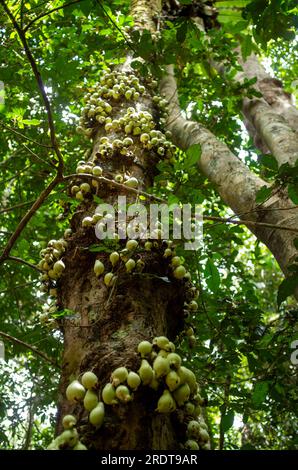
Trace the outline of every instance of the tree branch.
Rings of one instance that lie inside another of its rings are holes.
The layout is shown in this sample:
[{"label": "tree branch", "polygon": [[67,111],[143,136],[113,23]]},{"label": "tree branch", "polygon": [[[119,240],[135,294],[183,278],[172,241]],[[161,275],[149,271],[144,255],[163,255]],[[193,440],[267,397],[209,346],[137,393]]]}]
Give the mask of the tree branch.
[{"label": "tree branch", "polygon": [[29,202],[25,202],[14,205],[4,209],[0,209],[0,214],[12,211],[15,209],[20,208],[31,204],[35,201],[27,201]]},{"label": "tree branch", "polygon": [[46,110],[48,119],[48,123],[50,131],[50,136],[52,145],[58,159],[58,165],[57,170],[59,175],[62,175],[64,164],[63,160],[58,144],[56,137],[51,107],[47,94],[46,94],[44,85],[39,71],[34,58],[28,45],[26,37],[24,31],[20,27],[15,18],[9,9],[4,0],[0,0],[0,2],[11,21],[18,35],[20,40],[23,45],[27,58],[30,64],[39,88]]},{"label": "tree branch", "polygon": [[[63,180],[75,179],[77,177],[84,179],[92,179],[101,182],[105,184],[112,185],[120,189],[123,189],[129,192],[146,197],[150,199],[156,200],[164,204],[168,204],[166,200],[156,196],[137,189],[131,188],[123,184],[114,181],[104,177],[97,177],[93,175],[85,174],[72,174],[64,177]],[[276,224],[264,223],[251,220],[233,220],[233,216],[229,218],[224,218],[212,216],[203,216],[203,220],[207,220],[219,222],[224,223],[230,223],[238,225],[256,226],[265,227],[273,229],[284,230],[293,232],[298,233],[298,228],[289,227],[277,225]]]},{"label": "tree branch", "polygon": [[35,265],[22,259],[18,257],[13,256],[9,256],[5,259],[9,261],[10,260],[14,261],[18,263],[26,265],[31,268],[36,270],[41,273],[42,273],[42,270],[40,269]]},{"label": "tree branch", "polygon": [[54,149],[53,148],[52,146],[43,144],[36,141],[28,137],[12,128],[3,124],[4,123],[0,122],[0,126],[21,137],[24,139],[29,141],[39,146],[50,149]]},{"label": "tree branch", "polygon": [[42,18],[47,16],[61,9],[63,9],[74,4],[79,3],[83,0],[73,0],[73,1],[52,9],[47,12],[41,14],[36,17],[27,24],[23,30],[24,33],[26,33],[29,28],[37,21]]},{"label": "tree branch", "polygon": [[42,192],[29,210],[24,216],[18,225],[15,231],[8,241],[0,258],[0,264],[6,259],[7,259],[16,241],[19,237],[23,230],[26,226],[35,213],[43,203],[52,190],[56,187],[58,183],[62,181],[62,177],[58,172],[56,176]]},{"label": "tree branch", "polygon": [[50,363],[55,367],[60,369],[60,365],[55,361],[49,357],[44,353],[36,348],[36,347],[29,344],[21,340],[1,331],[0,332],[0,336],[8,340],[9,341],[22,346],[30,350],[35,354],[39,356],[45,360]]}]

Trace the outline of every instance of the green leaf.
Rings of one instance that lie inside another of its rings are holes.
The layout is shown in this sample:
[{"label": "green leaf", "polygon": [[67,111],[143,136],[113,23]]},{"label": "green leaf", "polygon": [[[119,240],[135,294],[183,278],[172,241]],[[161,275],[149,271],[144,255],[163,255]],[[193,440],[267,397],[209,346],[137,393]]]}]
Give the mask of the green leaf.
[{"label": "green leaf", "polygon": [[265,400],[269,390],[269,382],[265,381],[261,382],[257,382],[255,386],[254,387],[252,397],[252,401],[256,408],[258,408]]},{"label": "green leaf", "polygon": [[294,204],[298,205],[298,189],[297,185],[291,184],[288,187],[288,194],[290,198],[293,202]]},{"label": "green leaf", "polygon": [[257,192],[256,197],[256,203],[261,203],[265,201],[271,194],[272,190],[273,189],[266,186],[264,186]]},{"label": "green leaf", "polygon": [[41,122],[40,120],[34,119],[31,120],[25,119],[21,121],[23,122],[22,123],[26,125],[33,126],[38,126]]},{"label": "green leaf", "polygon": [[233,425],[234,419],[234,412],[231,410],[230,409],[227,413],[221,416],[221,421],[220,426],[224,433],[228,431]]},{"label": "green leaf", "polygon": [[216,293],[219,287],[220,283],[220,276],[217,268],[211,259],[209,259],[206,264],[206,266],[204,272],[206,282],[209,289],[214,293]]},{"label": "green leaf", "polygon": [[266,155],[262,155],[260,159],[261,163],[266,167],[272,170],[277,172],[278,170],[278,163],[274,156],[270,154],[264,154]]},{"label": "green leaf", "polygon": [[295,274],[283,280],[278,289],[277,300],[278,308],[282,302],[289,296],[293,294],[296,288],[298,288],[298,274]]},{"label": "green leaf", "polygon": [[188,169],[194,166],[199,160],[201,156],[201,148],[200,144],[193,144],[187,149],[186,154],[186,158],[184,162],[184,165],[185,169]]}]

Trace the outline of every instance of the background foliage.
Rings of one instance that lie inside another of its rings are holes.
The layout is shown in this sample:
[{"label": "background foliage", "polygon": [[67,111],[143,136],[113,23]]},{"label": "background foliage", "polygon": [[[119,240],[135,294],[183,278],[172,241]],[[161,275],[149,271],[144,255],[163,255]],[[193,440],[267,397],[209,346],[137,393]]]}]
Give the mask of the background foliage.
[{"label": "background foliage", "polygon": [[[252,82],[242,86],[232,81],[238,67],[232,49],[239,42],[244,56],[255,50],[283,81],[287,90],[297,94],[297,42],[294,35],[297,9],[295,0],[218,1],[220,28],[209,29],[209,40],[193,28],[187,17],[167,22],[155,45],[147,33],[134,32],[128,44],[123,31],[133,23],[128,14],[129,2],[117,1],[104,2],[87,0],[69,2],[36,0],[14,1],[6,1],[17,20],[25,28],[30,48],[41,72],[52,107],[58,140],[66,166],[65,174],[73,173],[77,162],[91,145],[74,132],[85,94],[97,80],[103,67],[123,61],[128,47],[134,58],[142,57],[146,62],[135,61],[134,66],[145,73],[149,67],[159,77],[163,63],[176,63],[181,105],[189,117],[199,121],[220,138],[257,173],[276,184],[289,184],[293,202],[298,205],[297,173],[284,170],[285,176],[278,174],[274,159],[265,159],[255,150],[240,121],[241,97],[254,93]],[[298,338],[296,305],[290,297],[278,307],[276,294],[283,277],[270,253],[243,227],[206,221],[204,228],[204,248],[195,255],[183,252],[193,276],[202,291],[199,311],[193,319],[198,343],[191,348],[184,336],[180,338],[180,347],[196,371],[208,404],[207,419],[213,433],[213,446],[226,448],[287,449],[298,448],[296,410],[297,406],[297,368],[290,363],[290,342]],[[5,83],[5,105],[0,105],[0,172],[0,244],[2,248],[28,208],[55,174],[55,158],[50,145],[46,115],[32,71],[12,25],[1,7],[0,12],[0,79]],[[42,448],[51,440],[53,429],[59,370],[28,349],[5,339],[6,362],[0,362],[0,448]],[[43,327],[37,318],[47,300],[40,289],[39,273],[26,265],[7,260],[1,267],[0,286],[0,330],[33,345],[48,356],[59,362],[62,343],[60,335]],[[197,173],[195,162],[187,155],[178,152],[174,165],[161,163],[153,191],[169,200],[203,204],[205,215],[225,217],[232,214],[218,197],[210,183]],[[39,252],[51,238],[58,238],[68,226],[68,221],[76,206],[61,183],[51,194],[18,239],[12,254],[36,265],[39,259]],[[210,58],[228,63],[229,72],[224,79],[208,64]]]}]

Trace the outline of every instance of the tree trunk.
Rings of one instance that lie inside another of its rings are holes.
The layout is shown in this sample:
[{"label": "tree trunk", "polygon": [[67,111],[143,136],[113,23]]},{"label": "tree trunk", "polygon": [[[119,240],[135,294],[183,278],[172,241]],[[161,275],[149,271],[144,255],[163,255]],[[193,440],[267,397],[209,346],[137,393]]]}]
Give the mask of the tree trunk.
[{"label": "tree trunk", "polygon": [[[105,417],[103,426],[98,430],[88,422],[88,413],[81,404],[68,401],[65,397],[66,388],[72,380],[77,379],[86,371],[93,371],[98,377],[100,391],[108,381],[114,368],[123,366],[134,371],[138,371],[141,361],[137,348],[139,342],[163,335],[173,341],[184,324],[185,302],[189,302],[194,295],[191,283],[187,278],[181,280],[175,279],[168,259],[163,256],[167,244],[160,239],[155,240],[151,251],[145,250],[142,242],[133,253],[122,252],[123,258],[114,269],[109,259],[109,248],[99,253],[90,252],[89,247],[93,244],[100,245],[93,227],[82,226],[82,220],[95,214],[96,204],[93,200],[94,195],[115,206],[118,195],[126,195],[129,205],[137,200],[127,186],[103,186],[94,178],[91,192],[87,192],[71,221],[72,234],[63,257],[65,268],[59,280],[47,282],[49,288],[58,287],[57,308],[67,310],[68,315],[61,318],[58,322],[64,338],[64,346],[57,427],[57,434],[63,430],[62,420],[65,415],[74,414],[78,420],[78,430],[81,441],[90,449],[100,450],[127,449],[177,450],[186,437],[186,424],[184,410],[180,409],[173,413],[162,414],[155,411],[164,386],[160,384],[157,390],[142,386],[134,393],[134,398],[130,403],[105,406]],[[117,174],[129,178],[136,177],[139,183],[138,189],[143,189],[152,184],[156,164],[160,157],[156,145],[149,146],[141,142],[135,124],[128,135],[134,141],[126,147],[115,145],[116,139],[123,140],[127,135],[123,122],[131,106],[139,124],[142,118],[140,112],[150,113],[155,128],[159,129],[159,108],[152,103],[154,94],[150,77],[139,81],[128,62],[108,75],[95,91],[111,106],[110,116],[117,125],[109,126],[108,119],[96,120],[90,105],[81,121],[81,130],[93,139],[93,149],[89,162],[102,167],[103,175],[112,178]],[[132,1],[131,14],[135,17],[137,27],[154,28],[154,17],[160,9],[160,1]],[[135,89],[133,96],[125,97],[125,91],[103,91],[102,86],[113,87],[115,76]],[[93,271],[95,260],[99,260],[105,265],[105,273],[114,272],[113,285],[107,286],[102,276],[98,278]],[[141,268],[129,274],[124,265],[127,258],[133,258]],[[77,176],[72,183],[79,186],[86,181],[86,175]],[[125,249],[126,240],[120,240],[118,248],[112,247],[110,251]],[[94,93],[89,101],[94,99]]]},{"label": "tree trunk", "polygon": [[[173,68],[169,65],[166,75],[161,84],[162,95],[169,101],[168,129],[173,133],[175,144],[184,150],[195,144],[200,144],[202,153],[198,165],[201,172],[214,184],[223,200],[243,221],[248,220],[271,223],[278,226],[286,226],[295,229],[298,225],[298,215],[295,206],[282,191],[271,197],[259,207],[256,203],[256,194],[260,188],[268,184],[251,172],[243,162],[235,156],[223,142],[218,140],[211,132],[196,122],[186,120],[181,116]],[[269,249],[275,257],[284,273],[288,274],[288,267],[295,262],[298,254],[297,249],[293,244],[298,232],[264,228],[257,225],[253,226],[247,226]],[[298,298],[298,292],[295,297]]]},{"label": "tree trunk", "polygon": [[243,112],[248,122],[246,122],[248,130],[252,136],[257,147],[264,153],[268,153],[268,149],[275,157],[279,165],[286,163],[294,165],[298,158],[298,111],[292,104],[290,95],[283,90],[281,82],[269,76],[258,61],[257,57],[253,54],[244,62],[239,51],[239,62],[243,70],[236,75],[236,79],[241,82],[244,78],[248,79],[257,78],[255,88],[262,93],[263,97],[250,99],[246,98],[243,101]]}]

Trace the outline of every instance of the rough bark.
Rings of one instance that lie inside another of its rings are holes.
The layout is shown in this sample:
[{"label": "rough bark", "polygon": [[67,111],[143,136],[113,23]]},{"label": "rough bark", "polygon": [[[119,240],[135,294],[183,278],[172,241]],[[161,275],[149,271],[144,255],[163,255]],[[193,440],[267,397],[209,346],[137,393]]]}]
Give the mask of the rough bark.
[{"label": "rough bark", "polygon": [[[190,282],[186,280],[180,281],[173,279],[168,261],[163,256],[165,245],[161,242],[156,242],[156,248],[150,252],[141,249],[138,255],[145,265],[143,272],[128,274],[122,264],[115,272],[117,279],[113,287],[108,288],[102,279],[95,276],[93,269],[95,259],[102,260],[107,271],[113,270],[107,253],[90,253],[89,246],[99,241],[95,238],[94,227],[83,228],[81,223],[84,217],[93,215],[96,206],[91,197],[79,206],[71,221],[72,235],[63,258],[66,267],[57,284],[58,290],[57,306],[61,309],[68,309],[70,314],[58,321],[64,337],[64,346],[57,427],[57,433],[62,432],[62,417],[70,413],[79,418],[78,429],[81,441],[90,449],[102,450],[125,449],[177,450],[185,437],[186,425],[183,421],[183,413],[161,414],[155,412],[157,401],[163,391],[142,387],[134,393],[134,399],[130,404],[106,406],[104,425],[98,430],[88,423],[88,414],[80,404],[75,404],[66,400],[65,391],[68,383],[90,369],[98,376],[101,388],[110,381],[111,371],[122,365],[137,372],[141,362],[137,350],[138,343],[145,339],[152,340],[155,336],[164,335],[173,341],[184,323],[184,301],[192,299],[189,292]],[[90,160],[102,166],[104,174],[110,177],[124,170],[140,181],[140,190],[151,184],[155,165],[160,157],[151,149],[145,150],[139,142],[139,138],[135,136],[133,146],[125,157],[116,152],[112,158],[102,159],[99,155],[100,139],[107,134],[102,126],[97,125],[93,132],[93,148]],[[152,18],[160,6],[160,1],[132,1],[132,12],[140,28],[153,24]],[[113,107],[113,119],[120,119],[134,103],[121,98],[116,101],[110,100]],[[126,193],[117,189],[97,186],[96,194],[109,203],[115,203],[117,195]],[[156,115],[156,110],[152,104],[150,90],[137,100],[137,106]],[[122,129],[116,129],[109,133],[109,139],[123,139],[125,135]],[[125,64],[120,72],[130,74],[129,64]],[[128,196],[129,202],[134,202],[136,197]],[[121,248],[125,247],[126,240],[119,243]],[[146,78],[142,84],[147,87]],[[80,182],[79,176],[75,183]]]},{"label": "rough bark", "polygon": [[267,153],[268,149],[273,154],[280,165],[287,163],[294,165],[298,158],[298,136],[297,132],[298,126],[298,112],[291,102],[290,96],[283,90],[281,82],[269,76],[258,61],[257,57],[253,54],[244,61],[243,61],[239,52],[239,62],[243,70],[236,75],[236,79],[241,82],[244,78],[251,79],[256,76],[257,80],[255,88],[262,93],[263,97],[250,99],[246,97],[243,101],[243,112],[249,124],[247,127],[249,132],[253,135],[255,143],[262,151]]},{"label": "rough bark", "polygon": [[[166,74],[161,84],[161,91],[169,103],[168,129],[173,133],[175,144],[184,150],[195,144],[200,144],[202,153],[198,165],[201,172],[214,184],[223,200],[244,222],[249,219],[258,222],[269,222],[278,225],[286,225],[292,227],[298,227],[298,213],[297,209],[281,190],[258,208],[256,201],[257,190],[268,184],[249,170],[245,164],[232,153],[225,143],[219,140],[208,130],[196,122],[187,120],[181,116],[173,67],[168,65]],[[295,232],[289,232],[276,229],[264,229],[257,226],[248,227],[269,249],[275,257],[284,273],[288,274],[288,268],[295,260],[298,254],[293,242],[296,237]],[[282,210],[287,207],[290,210]]]}]

